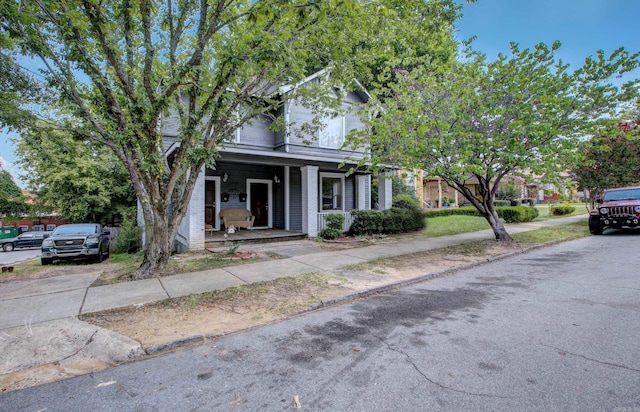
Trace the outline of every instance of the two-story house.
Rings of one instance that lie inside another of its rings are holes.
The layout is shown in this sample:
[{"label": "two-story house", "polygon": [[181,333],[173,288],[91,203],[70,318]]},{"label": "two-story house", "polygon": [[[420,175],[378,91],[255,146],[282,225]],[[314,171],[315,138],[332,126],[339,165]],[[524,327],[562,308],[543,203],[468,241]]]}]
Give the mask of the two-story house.
[{"label": "two-story house", "polygon": [[[311,122],[314,116],[312,111],[287,95],[295,87],[303,87],[310,82],[319,81],[326,71],[321,71],[307,78],[299,84],[280,88],[282,103],[276,115],[284,118],[285,128],[280,131],[269,130],[272,121],[267,117],[256,119],[238,130],[230,143],[220,147],[220,156],[216,161],[215,169],[206,168],[202,170],[177,238],[182,247],[187,250],[204,249],[207,232],[224,230],[220,212],[228,208],[245,208],[254,216],[253,230],[272,228],[299,232],[314,238],[324,226],[324,215],[331,213],[345,214],[345,230],[350,224],[350,211],[354,209],[371,209],[371,174],[363,172],[347,173],[363,157],[360,149],[343,149],[346,136],[352,130],[364,127],[357,113],[370,97],[364,88],[344,95],[343,105],[346,115],[323,120],[325,126],[316,131],[314,136],[303,136],[287,132],[288,126]],[[391,208],[391,181],[381,177],[378,200],[379,208]],[[163,126],[167,156],[171,155],[172,145],[178,131],[176,125],[167,120]]]}]

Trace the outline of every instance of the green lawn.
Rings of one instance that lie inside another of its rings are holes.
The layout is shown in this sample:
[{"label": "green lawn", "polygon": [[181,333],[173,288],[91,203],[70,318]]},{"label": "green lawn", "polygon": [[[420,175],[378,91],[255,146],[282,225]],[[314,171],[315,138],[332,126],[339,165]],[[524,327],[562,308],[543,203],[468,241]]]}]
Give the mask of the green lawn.
[{"label": "green lawn", "polygon": [[485,218],[480,217],[460,215],[451,215],[453,216],[435,217],[426,219],[426,228],[423,233],[428,237],[435,237],[451,235],[487,229],[491,229]]},{"label": "green lawn", "polygon": [[578,215],[587,214],[588,210],[584,203],[570,203],[575,208],[574,212],[568,215],[558,216],[550,215],[549,210],[551,205],[547,204],[539,204],[535,205],[539,212],[539,216],[534,220],[536,221],[545,220],[564,217]]},{"label": "green lawn", "polygon": [[[428,237],[436,237],[452,235],[468,232],[478,231],[491,228],[485,218],[462,215],[453,215],[450,216],[427,218],[426,223],[426,228],[423,234]],[[540,204],[535,206],[539,211],[539,216],[533,221],[540,221],[570,216],[586,214],[587,210],[584,203],[571,204],[576,208],[574,212],[568,215],[557,216],[549,214],[549,204]]]}]

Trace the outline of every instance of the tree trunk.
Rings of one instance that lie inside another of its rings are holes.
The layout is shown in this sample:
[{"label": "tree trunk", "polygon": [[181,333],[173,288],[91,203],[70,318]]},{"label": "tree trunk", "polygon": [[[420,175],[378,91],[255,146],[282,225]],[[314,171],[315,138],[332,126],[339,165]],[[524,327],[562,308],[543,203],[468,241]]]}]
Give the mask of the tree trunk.
[{"label": "tree trunk", "polygon": [[[445,178],[445,181],[452,187],[460,193],[478,210],[479,214],[487,220],[491,227],[497,240],[508,242],[513,240],[506,230],[495,209],[494,199],[495,191],[491,186],[491,179],[475,175],[478,179],[481,199],[478,199],[472,191],[466,186],[464,181]],[[496,187],[500,179],[496,179],[495,183]]]},{"label": "tree trunk", "polygon": [[[151,230],[146,230],[147,235],[145,241],[143,262],[137,270],[134,276],[135,280],[145,279],[159,276],[164,270],[171,254],[172,250],[172,242],[167,232],[161,225],[152,226]],[[151,231],[152,235],[148,236]]]},{"label": "tree trunk", "polygon": [[143,261],[133,277],[137,280],[144,279],[160,276],[165,268],[173,249],[173,244],[175,237],[172,221],[176,216],[169,217],[168,207],[162,206],[166,203],[162,201],[149,201],[145,202],[141,202],[145,222],[144,227],[144,256]]},{"label": "tree trunk", "polygon": [[494,233],[496,240],[507,242],[511,242],[513,240],[506,230],[496,211],[494,206],[492,211],[484,216],[489,223]]}]

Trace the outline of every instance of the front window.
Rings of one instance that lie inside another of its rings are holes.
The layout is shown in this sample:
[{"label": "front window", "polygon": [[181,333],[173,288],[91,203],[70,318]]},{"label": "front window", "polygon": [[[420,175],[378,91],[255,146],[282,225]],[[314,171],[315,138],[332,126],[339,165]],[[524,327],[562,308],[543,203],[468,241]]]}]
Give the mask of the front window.
[{"label": "front window", "polygon": [[340,174],[322,173],[320,174],[321,181],[321,211],[344,211],[344,176]]}]

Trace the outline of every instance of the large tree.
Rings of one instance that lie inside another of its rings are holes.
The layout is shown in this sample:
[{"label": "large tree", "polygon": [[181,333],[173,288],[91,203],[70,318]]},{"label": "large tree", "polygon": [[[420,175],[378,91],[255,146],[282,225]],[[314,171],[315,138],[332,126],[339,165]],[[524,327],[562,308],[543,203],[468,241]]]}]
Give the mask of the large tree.
[{"label": "large tree", "polygon": [[[168,259],[180,222],[185,214],[198,175],[203,166],[214,167],[219,147],[233,136],[233,131],[259,114],[271,114],[281,104],[275,91],[283,84],[295,84],[315,69],[329,67],[336,82],[347,86],[355,73],[356,62],[364,61],[359,68],[370,74],[373,60],[363,54],[376,52],[379,42],[365,40],[370,34],[372,16],[384,16],[386,23],[398,25],[395,35],[402,36],[402,24],[413,33],[421,31],[412,26],[418,21],[435,27],[440,20],[452,21],[456,8],[453,0],[410,1],[384,0],[357,2],[345,0],[120,0],[24,0],[0,3],[0,30],[12,38],[29,55],[39,59],[48,87],[59,92],[66,116],[74,117],[82,127],[72,134],[97,141],[111,149],[126,167],[141,207],[145,225],[145,258],[135,277],[142,278],[152,276],[163,269]],[[179,126],[178,148],[167,158],[163,144],[162,122],[170,117],[176,118]],[[309,103],[309,96],[323,104],[314,107],[338,105],[319,90],[314,96],[305,95],[300,97]],[[412,19],[402,19],[417,10],[421,14]],[[440,49],[431,40],[426,48]],[[384,36],[384,30],[377,29],[375,35]],[[405,50],[413,50],[415,45],[406,44]],[[309,92],[299,87],[293,92]]]},{"label": "large tree", "polygon": [[37,206],[47,210],[53,210],[73,222],[93,222],[110,225],[121,219],[121,215],[136,207],[135,194],[130,187],[130,180],[123,165],[109,148],[103,145],[98,145],[94,141],[78,139],[64,131],[49,129],[42,125],[36,129],[23,131],[20,139],[16,139],[17,148],[16,153],[20,159],[20,164],[28,181],[30,191],[38,196]]},{"label": "large tree", "polygon": [[38,82],[34,80],[32,73],[25,72],[17,62],[17,54],[15,42],[5,33],[0,31],[0,128],[19,129],[32,122],[35,117],[27,108],[30,105],[41,102],[44,97]]},{"label": "large tree", "polygon": [[583,158],[573,166],[572,171],[579,185],[590,192],[592,200],[601,195],[605,189],[640,184],[640,129],[638,120],[620,122],[618,130],[614,129],[610,134],[595,136],[591,139],[583,143],[580,149],[583,154]]},{"label": "large tree", "polygon": [[[614,76],[638,67],[638,55],[631,56],[621,48],[608,57],[599,52],[595,58],[587,58],[583,67],[573,72],[553,55],[560,43],[555,44],[550,48],[541,43],[533,49],[522,50],[515,44],[511,44],[511,56],[500,55],[496,61],[488,61],[484,55],[467,48],[461,58],[447,70],[426,64],[419,65],[408,70],[394,69],[386,75],[392,79],[383,91],[385,105],[372,98],[370,113],[383,107],[367,120],[370,130],[352,137],[351,144],[369,144],[371,149],[367,160],[378,166],[393,164],[408,168],[425,169],[429,174],[439,176],[468,200],[490,224],[497,239],[511,240],[496,212],[494,201],[499,184],[506,175],[528,173],[550,177],[567,167],[575,156],[578,141],[610,126],[610,120],[623,102],[637,98],[638,89],[629,84],[619,90],[606,81]],[[477,184],[477,196],[470,183]]]},{"label": "large tree", "polygon": [[22,192],[22,191],[16,184],[10,172],[3,169],[0,165],[0,218],[9,217],[16,217],[28,212],[29,208],[25,201],[25,197]]},{"label": "large tree", "polygon": [[[198,175],[203,166],[215,167],[218,147],[232,136],[234,130],[260,113],[271,113],[280,102],[273,93],[279,85],[299,82],[306,74],[305,69],[310,51],[306,46],[312,39],[327,35],[324,23],[334,18],[344,18],[352,2],[343,1],[219,0],[215,1],[179,0],[106,0],[31,0],[2,3],[0,11],[2,30],[12,36],[31,56],[39,58],[49,87],[59,90],[63,104],[83,127],[73,133],[99,142],[112,150],[126,167],[140,204],[145,223],[145,256],[136,278],[150,277],[163,270],[170,255],[174,239],[187,208]],[[179,125],[178,146],[168,161],[164,153],[162,123],[172,115]]]}]

